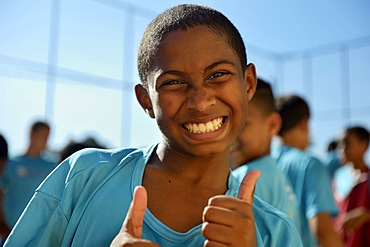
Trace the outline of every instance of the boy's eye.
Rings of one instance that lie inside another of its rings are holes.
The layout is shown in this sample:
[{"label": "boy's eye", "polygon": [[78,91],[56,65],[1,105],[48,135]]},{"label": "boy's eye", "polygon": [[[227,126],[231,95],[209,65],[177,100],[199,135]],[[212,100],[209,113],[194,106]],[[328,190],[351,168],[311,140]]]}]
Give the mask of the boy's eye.
[{"label": "boy's eye", "polygon": [[218,78],[224,75],[229,74],[228,72],[224,71],[218,71],[210,75],[208,79],[213,79]]},{"label": "boy's eye", "polygon": [[166,86],[176,85],[180,85],[184,84],[184,82],[177,80],[168,80],[170,81],[165,81],[167,82],[162,83],[161,87]]}]

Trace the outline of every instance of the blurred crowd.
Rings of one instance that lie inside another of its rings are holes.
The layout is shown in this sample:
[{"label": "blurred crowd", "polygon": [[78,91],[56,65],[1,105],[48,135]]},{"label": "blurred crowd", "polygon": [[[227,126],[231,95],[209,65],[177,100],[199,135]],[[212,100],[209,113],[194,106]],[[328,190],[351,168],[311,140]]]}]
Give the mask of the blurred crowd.
[{"label": "blurred crowd", "polygon": [[85,148],[107,148],[100,144],[92,137],[88,137],[84,140],[79,142],[71,140],[60,150],[56,152],[56,155],[51,155],[47,153],[48,149],[48,142],[51,129],[50,125],[44,121],[36,121],[30,126],[28,145],[26,151],[13,157],[9,157],[9,149],[7,141],[4,136],[0,132],[0,172],[1,176],[0,183],[1,188],[0,193],[0,236],[2,240],[5,240],[29,201],[40,184],[54,169],[61,162],[66,159],[74,153]]},{"label": "blurred crowd", "polygon": [[[256,185],[255,194],[267,202],[288,215],[296,225],[300,233],[303,246],[331,246],[346,246],[351,247],[370,246],[370,193],[369,164],[366,164],[365,155],[368,149],[370,136],[369,131],[363,126],[344,126],[342,133],[333,140],[328,140],[327,152],[325,157],[317,157],[308,151],[310,143],[310,107],[303,97],[293,94],[274,97],[270,84],[262,79],[258,79],[256,92],[249,105],[248,116],[244,128],[231,148],[231,166],[239,181],[251,170],[258,170],[262,173]],[[273,138],[278,141],[273,142]]]}]

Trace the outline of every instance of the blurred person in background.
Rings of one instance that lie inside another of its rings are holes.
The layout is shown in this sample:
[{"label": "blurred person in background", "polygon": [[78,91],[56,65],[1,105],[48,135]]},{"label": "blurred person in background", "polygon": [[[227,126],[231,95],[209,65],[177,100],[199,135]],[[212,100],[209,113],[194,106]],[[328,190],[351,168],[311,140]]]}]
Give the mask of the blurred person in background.
[{"label": "blurred person in background", "polygon": [[327,153],[323,160],[322,161],[323,163],[327,168],[331,177],[332,178],[333,178],[337,170],[342,167],[342,163],[340,157],[338,149],[338,140],[334,139],[335,140],[330,141],[327,147]]},{"label": "blurred person in background", "polygon": [[1,184],[4,195],[2,207],[6,222],[10,227],[14,226],[17,220],[38,186],[51,171],[56,167],[56,163],[54,161],[48,160],[43,156],[43,153],[46,149],[50,131],[49,123],[38,121],[31,125],[29,136],[29,144],[25,154],[9,158],[1,178]]},{"label": "blurred person in background", "polygon": [[252,170],[259,170],[261,174],[255,189],[255,194],[265,201],[286,214],[294,221],[300,233],[300,213],[298,207],[298,203],[290,182],[285,173],[278,169],[276,165],[276,160],[270,156],[271,139],[277,134],[281,127],[281,119],[279,115],[276,111],[273,93],[270,84],[258,77],[256,91],[248,107],[248,115],[244,127],[236,139],[231,146],[230,161],[231,167],[234,168],[233,173],[240,183],[247,173]]},{"label": "blurred person in background", "polygon": [[370,185],[369,174],[370,170],[368,164],[365,163],[364,157],[369,145],[370,136],[368,130],[360,126],[353,126],[345,129],[341,137],[339,144],[339,149],[341,153],[342,163],[346,165],[350,170],[343,175],[335,177],[333,184],[334,195],[339,209],[339,214],[335,221],[336,228],[344,240],[347,247],[351,247],[370,246]]},{"label": "blurred person in background", "polygon": [[0,174],[2,174],[5,168],[6,164],[8,160],[8,144],[5,138],[1,133],[0,136]]},{"label": "blurred person in background", "polygon": [[272,156],[277,159],[277,166],[287,175],[291,182],[297,198],[301,212],[302,232],[302,238],[303,246],[307,247],[320,245],[326,247],[330,246],[335,247],[343,246],[343,243],[334,228],[332,217],[337,215],[338,211],[333,196],[331,188],[331,178],[328,170],[319,159],[305,151],[309,144],[309,138],[310,134],[309,127],[310,112],[309,107],[304,99],[296,95],[288,95],[276,98],[276,107],[282,119],[282,126],[278,134],[281,143],[273,147],[272,152]]},{"label": "blurred person in background", "polygon": [[[9,234],[11,229],[5,221],[2,208],[3,198],[3,193],[1,189],[0,191],[0,246],[2,246],[3,242],[7,237]],[[6,164],[8,160],[8,145],[6,140],[3,135],[0,134],[0,175],[2,174],[5,168]]]},{"label": "blurred person in background", "polygon": [[59,153],[60,157],[60,161],[62,161],[64,160],[74,153],[80,150],[87,148],[94,148],[105,149],[106,147],[98,142],[92,137],[89,137],[84,140],[85,141],[80,142],[71,140]]}]

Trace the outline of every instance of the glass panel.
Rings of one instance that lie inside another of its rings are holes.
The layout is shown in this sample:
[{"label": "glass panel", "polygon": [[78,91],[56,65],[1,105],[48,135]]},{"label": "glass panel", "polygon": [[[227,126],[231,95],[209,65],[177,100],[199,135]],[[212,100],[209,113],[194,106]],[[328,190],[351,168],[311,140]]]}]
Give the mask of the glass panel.
[{"label": "glass panel", "polygon": [[100,143],[107,147],[113,148],[120,147],[121,139],[121,128],[122,96],[121,91],[105,88],[81,85],[64,81],[59,81],[56,88],[55,101],[54,121],[56,128],[56,132],[55,145],[56,149],[60,149],[71,140],[80,141],[89,136],[93,137]]},{"label": "glass panel", "polygon": [[350,81],[350,96],[351,106],[354,108],[359,108],[370,107],[370,102],[369,97],[370,93],[369,89],[370,81],[370,75],[369,71],[370,61],[370,45],[369,47],[354,49],[350,52],[349,56],[350,64],[349,69],[350,73],[349,77]]},{"label": "glass panel", "polygon": [[304,82],[302,67],[303,69],[302,61],[300,60],[294,61],[296,60],[292,61],[288,61],[284,63],[284,69],[283,71],[284,75],[283,77],[284,93],[293,94],[297,94],[303,97],[308,101],[304,86]]},{"label": "glass panel", "polygon": [[340,65],[339,54],[331,54],[333,55],[318,56],[313,59],[313,99],[312,106],[314,110],[320,112],[324,112],[328,110],[338,110],[342,108],[341,102],[342,96],[340,72]]},{"label": "glass panel", "polygon": [[311,121],[311,131],[310,129],[311,135],[311,143],[310,150],[314,153],[319,157],[324,157],[326,153],[327,147],[330,141],[337,138],[340,134],[344,127],[343,123],[337,119],[326,120],[324,121],[317,121],[316,122],[314,118]]},{"label": "glass panel", "polygon": [[[28,133],[29,127],[34,120],[44,120],[45,95],[46,85],[45,81],[38,81],[0,76],[0,90],[1,94],[0,101],[0,131],[7,139],[10,155],[17,155],[26,151],[28,143]],[[53,134],[51,133],[51,139]]]},{"label": "glass panel", "polygon": [[128,34],[124,33],[123,25],[124,21],[124,12],[113,8],[95,1],[80,0],[82,1],[67,0],[62,2],[61,9],[59,55],[59,65],[62,67],[116,79],[122,79],[123,55],[123,36]]},{"label": "glass panel", "polygon": [[48,56],[49,29],[51,1],[39,0],[33,0],[31,1],[1,1],[0,10],[0,54],[3,55],[16,57],[46,63]]}]

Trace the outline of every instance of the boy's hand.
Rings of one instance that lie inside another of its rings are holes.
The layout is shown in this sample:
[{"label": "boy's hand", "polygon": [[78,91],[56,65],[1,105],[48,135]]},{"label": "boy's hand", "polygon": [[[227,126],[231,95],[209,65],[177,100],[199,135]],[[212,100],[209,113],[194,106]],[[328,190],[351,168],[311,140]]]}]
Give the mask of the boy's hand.
[{"label": "boy's hand", "polygon": [[110,246],[112,247],[125,246],[134,246],[138,247],[142,246],[144,247],[155,246],[159,246],[158,244],[142,239],[142,229],[145,212],[147,205],[147,193],[144,187],[138,185],[135,189],[133,199],[124,221],[121,229],[117,236],[115,237]]},{"label": "boy's hand", "polygon": [[206,239],[204,246],[253,246],[253,247],[257,246],[256,235],[253,212],[252,208],[255,185],[260,175],[260,172],[256,170],[251,170],[244,178],[239,189],[238,198],[235,198],[227,196],[215,196],[210,199],[208,205],[203,212],[203,220],[202,233]]}]

